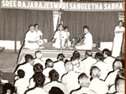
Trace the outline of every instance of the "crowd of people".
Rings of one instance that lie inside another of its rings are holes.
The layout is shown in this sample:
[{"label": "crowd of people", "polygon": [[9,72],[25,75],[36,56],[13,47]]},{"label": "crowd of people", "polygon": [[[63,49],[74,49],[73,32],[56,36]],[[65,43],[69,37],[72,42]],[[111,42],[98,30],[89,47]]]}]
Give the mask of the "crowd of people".
[{"label": "crowd of people", "polygon": [[54,61],[50,58],[46,59],[45,63],[43,60],[42,53],[41,51],[36,51],[35,54],[35,58],[30,54],[26,54],[25,57],[25,62],[21,64],[18,64],[14,72],[15,76],[15,80],[14,83],[8,83],[4,84],[3,89],[3,93],[1,94],[124,94],[125,92],[125,85],[124,80],[125,82],[124,71],[124,63],[123,61],[118,59],[111,56],[111,51],[105,48],[102,52],[98,52],[95,54],[95,58],[92,54],[92,51],[88,50],[85,51],[85,58],[80,58],[81,55],[78,51],[74,51],[70,58],[66,58],[64,54],[60,52],[57,56],[57,60],[55,61]]}]

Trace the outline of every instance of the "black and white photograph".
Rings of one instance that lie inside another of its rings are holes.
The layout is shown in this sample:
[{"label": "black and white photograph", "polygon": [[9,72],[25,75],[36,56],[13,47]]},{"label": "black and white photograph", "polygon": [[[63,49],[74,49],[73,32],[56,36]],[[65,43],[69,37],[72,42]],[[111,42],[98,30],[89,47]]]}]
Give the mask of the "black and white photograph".
[{"label": "black and white photograph", "polygon": [[0,0],[0,94],[125,94],[125,0]]}]

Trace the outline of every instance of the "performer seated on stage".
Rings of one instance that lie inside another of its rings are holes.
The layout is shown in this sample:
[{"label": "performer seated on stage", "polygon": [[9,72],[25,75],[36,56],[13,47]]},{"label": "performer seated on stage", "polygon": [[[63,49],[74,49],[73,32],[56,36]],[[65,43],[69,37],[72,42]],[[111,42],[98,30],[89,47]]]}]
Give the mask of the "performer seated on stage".
[{"label": "performer seated on stage", "polygon": [[64,43],[65,48],[69,48],[71,45],[70,39],[69,41],[70,35],[69,29],[66,25],[64,28],[64,33],[65,31],[64,35],[65,33],[64,37],[65,35],[65,45]]},{"label": "performer seated on stage", "polygon": [[[30,25],[29,27],[29,31],[26,33],[25,38],[24,48],[32,49],[36,49],[40,48],[41,44],[39,43],[40,39],[41,38],[39,37],[43,35],[39,33],[41,33],[41,31],[39,31],[36,29],[35,29],[34,25]],[[37,31],[36,32],[36,30],[37,30]]]},{"label": "performer seated on stage", "polygon": [[64,28],[62,24],[59,24],[58,28],[54,35],[53,40],[54,44],[53,42],[53,47],[58,48],[65,48],[66,47],[65,44],[68,37],[67,35],[68,31],[67,34],[64,30]]},{"label": "performer seated on stage", "polygon": [[75,47],[76,49],[85,50],[91,50],[92,48],[93,42],[92,35],[89,31],[89,27],[88,26],[84,26],[83,29],[84,33],[84,37],[79,41]]},{"label": "performer seated on stage", "polygon": [[42,46],[44,43],[43,38],[43,34],[39,29],[39,25],[38,24],[34,24],[34,28],[36,33],[36,39],[39,45]]}]

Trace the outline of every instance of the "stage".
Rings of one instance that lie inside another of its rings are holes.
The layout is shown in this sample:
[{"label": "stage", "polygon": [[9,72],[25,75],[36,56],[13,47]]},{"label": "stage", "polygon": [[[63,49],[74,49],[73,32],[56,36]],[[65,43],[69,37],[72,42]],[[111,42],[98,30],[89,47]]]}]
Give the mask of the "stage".
[{"label": "stage", "polygon": [[[76,50],[77,49],[72,48],[62,49],[57,49],[53,47],[51,43],[46,43],[44,46],[44,48],[41,48],[33,50],[27,49],[22,47],[22,48],[19,53],[18,56],[17,63],[19,64],[24,62],[24,57],[26,54],[30,54],[34,56],[35,58],[35,55],[34,55],[36,51],[41,51],[43,55],[43,59],[44,61],[48,58],[50,58],[55,61],[57,57],[57,56],[59,53],[63,53],[67,59],[71,59],[69,58],[71,57],[73,52],[76,51]],[[94,56],[96,52],[100,52],[101,51],[97,48],[95,47],[94,46],[92,50],[93,56]],[[78,51],[80,52],[81,56],[81,58],[85,58],[85,51],[87,50],[77,50]]]}]

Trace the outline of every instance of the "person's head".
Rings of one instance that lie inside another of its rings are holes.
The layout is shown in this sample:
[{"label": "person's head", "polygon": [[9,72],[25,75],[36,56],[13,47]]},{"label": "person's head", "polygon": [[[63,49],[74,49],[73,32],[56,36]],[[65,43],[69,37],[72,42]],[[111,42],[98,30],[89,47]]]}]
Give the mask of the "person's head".
[{"label": "person's head", "polygon": [[90,83],[90,79],[89,78],[85,73],[81,73],[78,77],[78,83],[79,83],[81,87],[88,87]]},{"label": "person's head", "polygon": [[55,70],[54,69],[49,72],[49,77],[51,81],[58,81],[59,77],[59,73]]},{"label": "person's head", "polygon": [[73,53],[72,60],[73,61],[77,59],[80,59],[80,53],[78,51],[74,51]]},{"label": "person's head", "polygon": [[96,53],[95,55],[95,59],[98,61],[103,61],[103,55],[100,53]]},{"label": "person's head", "polygon": [[34,25],[29,25],[29,31],[34,32]]},{"label": "person's head", "polygon": [[60,53],[59,55],[58,53],[57,60],[62,61],[64,61],[65,57],[64,54]]},{"label": "person's head", "polygon": [[85,57],[92,57],[92,51],[90,50],[86,50],[85,53]]},{"label": "person's head", "polygon": [[37,30],[38,30],[39,26],[38,24],[34,24],[34,29]]},{"label": "person's head", "polygon": [[40,51],[36,51],[35,53],[35,57],[38,58],[42,58],[42,52]]},{"label": "person's head", "polygon": [[53,68],[54,64],[52,60],[51,59],[47,59],[45,63],[45,67],[48,68],[46,67]]},{"label": "person's head", "polygon": [[102,52],[104,58],[107,58],[105,57],[111,56],[111,51],[108,49],[104,49]]},{"label": "person's head", "polygon": [[59,30],[63,30],[64,28],[62,24],[59,24],[58,29]]},{"label": "person's head", "polygon": [[93,66],[92,68],[91,66],[90,72],[91,78],[99,78],[101,71],[97,66]]},{"label": "person's head", "polygon": [[2,94],[12,94],[16,93],[16,89],[15,88],[12,84],[8,83],[6,83],[5,85],[4,83]]},{"label": "person's head", "polygon": [[17,72],[19,78],[24,78],[25,74],[25,72],[21,69],[20,68]]},{"label": "person's head", "polygon": [[66,71],[68,72],[73,70],[73,66],[71,62],[69,61],[68,60],[65,64]]},{"label": "person's head", "polygon": [[89,31],[89,27],[87,26],[83,26],[83,30],[84,34],[88,33]]},{"label": "person's head", "polygon": [[125,79],[123,78],[117,77],[115,81],[115,86],[116,92],[120,94],[124,94],[125,92]]},{"label": "person's head", "polygon": [[123,26],[123,21],[121,20],[120,19],[119,24],[120,27]]},{"label": "person's head", "polygon": [[25,57],[25,62],[29,62],[33,60],[33,56],[29,54],[26,54]]},{"label": "person's head", "polygon": [[122,62],[121,61],[117,59],[117,61],[116,59],[113,63],[113,70],[123,69],[122,68]]},{"label": "person's head", "polygon": [[58,87],[52,87],[49,92],[49,94],[64,94],[64,92]]},{"label": "person's head", "polygon": [[43,87],[43,85],[45,81],[45,76],[41,73],[43,72],[37,72],[33,75],[33,79],[35,83],[35,87]]},{"label": "person's head", "polygon": [[68,32],[68,29],[70,29],[66,26],[64,26],[64,31]]},{"label": "person's head", "polygon": [[33,67],[34,73],[38,72],[42,72],[43,70],[43,66],[39,63],[35,64]]}]

